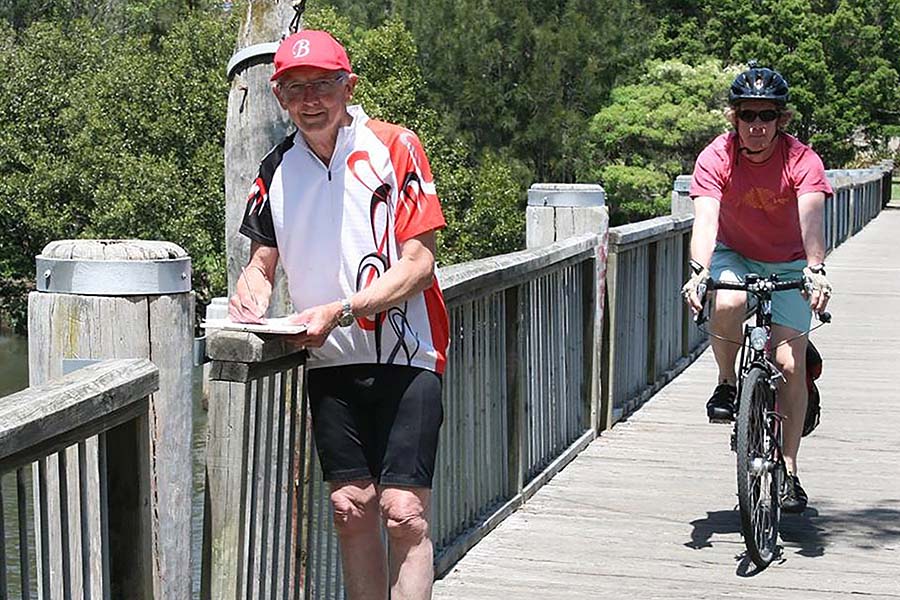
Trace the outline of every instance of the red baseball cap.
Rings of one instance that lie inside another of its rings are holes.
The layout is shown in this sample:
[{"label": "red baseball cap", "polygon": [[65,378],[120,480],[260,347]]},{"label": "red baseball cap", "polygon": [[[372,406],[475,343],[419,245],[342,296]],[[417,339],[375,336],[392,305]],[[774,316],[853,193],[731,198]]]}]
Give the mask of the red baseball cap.
[{"label": "red baseball cap", "polygon": [[345,49],[328,32],[317,30],[302,30],[289,36],[282,41],[277,50],[274,57],[275,72],[270,79],[274,81],[290,69],[303,66],[311,66],[333,71],[341,70],[352,72],[349,60]]}]

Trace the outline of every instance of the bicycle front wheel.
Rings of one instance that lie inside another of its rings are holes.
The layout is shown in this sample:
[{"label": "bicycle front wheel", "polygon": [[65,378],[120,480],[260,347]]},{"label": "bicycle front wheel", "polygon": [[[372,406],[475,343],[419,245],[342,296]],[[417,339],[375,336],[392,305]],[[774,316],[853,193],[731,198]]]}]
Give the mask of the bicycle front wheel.
[{"label": "bicycle front wheel", "polygon": [[774,404],[766,370],[759,366],[754,366],[749,370],[742,384],[736,428],[737,482],[742,532],[750,559],[760,568],[766,568],[776,556],[780,515],[780,487],[783,476],[776,438],[779,427],[774,411]]}]

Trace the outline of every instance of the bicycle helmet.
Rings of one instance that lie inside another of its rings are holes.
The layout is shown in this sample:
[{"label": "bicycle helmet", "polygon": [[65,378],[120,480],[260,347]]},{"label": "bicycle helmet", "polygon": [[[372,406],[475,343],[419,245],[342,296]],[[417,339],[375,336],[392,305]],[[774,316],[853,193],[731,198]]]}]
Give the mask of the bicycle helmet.
[{"label": "bicycle helmet", "polygon": [[734,105],[743,100],[770,100],[782,107],[786,105],[789,99],[789,88],[785,79],[777,72],[769,68],[758,66],[757,61],[749,61],[747,70],[737,76],[732,83],[729,92],[729,104]]}]

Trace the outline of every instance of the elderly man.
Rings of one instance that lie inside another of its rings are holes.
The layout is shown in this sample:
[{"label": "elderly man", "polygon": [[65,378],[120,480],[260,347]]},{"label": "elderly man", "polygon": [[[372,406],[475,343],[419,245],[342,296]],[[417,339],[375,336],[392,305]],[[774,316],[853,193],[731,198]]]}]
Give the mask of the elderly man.
[{"label": "elderly man", "polygon": [[[251,256],[229,305],[229,316],[235,321],[260,322],[268,306],[278,259],[287,275],[295,322],[307,325],[295,341],[309,348],[308,388],[316,445],[325,479],[329,482],[349,599],[387,599],[416,600],[431,598],[433,552],[428,518],[439,426],[442,421],[441,388],[449,336],[447,311],[434,274],[435,231],[445,225],[428,162],[417,135],[405,128],[368,118],[360,106],[348,106],[358,79],[342,46],[325,31],[304,30],[285,39],[276,51],[272,91],[297,128],[263,159],[249,198],[240,232],[251,238]],[[382,521],[388,534],[389,557],[379,535]]]},{"label": "elderly man", "polygon": [[[821,159],[808,147],[783,131],[792,114],[787,108],[789,88],[781,74],[750,62],[750,68],[738,76],[731,85],[727,115],[735,130],[718,137],[702,151],[696,162],[690,191],[695,213],[691,244],[692,277],[684,286],[685,299],[696,312],[701,306],[696,286],[708,277],[740,282],[749,271],[764,276],[776,273],[797,277],[802,273],[814,287],[807,300],[797,291],[777,293],[773,300],[773,342],[790,341],[777,347],[775,358],[787,380],[780,390],[784,419],[783,452],[788,473],[782,507],[787,512],[803,512],[808,498],[799,481],[797,458],[807,407],[805,360],[811,310],[824,311],[832,289],[825,275],[824,199],[832,193]],[[710,422],[733,421],[736,384],[735,362],[739,346],[726,340],[739,340],[745,311],[746,293],[720,290],[716,292],[710,328],[714,335],[711,341],[719,372],[718,384],[706,407]]]}]

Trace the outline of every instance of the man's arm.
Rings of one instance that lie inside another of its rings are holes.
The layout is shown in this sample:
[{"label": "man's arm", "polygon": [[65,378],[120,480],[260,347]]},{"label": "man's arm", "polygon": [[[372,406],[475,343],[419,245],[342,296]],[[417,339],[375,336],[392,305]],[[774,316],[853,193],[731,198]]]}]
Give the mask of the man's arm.
[{"label": "man's arm", "polygon": [[717,235],[720,204],[717,199],[706,196],[699,196],[694,199],[694,218],[690,249],[691,261],[703,269],[700,273],[695,273],[682,289],[686,301],[695,313],[702,309],[702,303],[696,292],[696,287],[701,278],[707,277]]},{"label": "man's arm", "polygon": [[717,199],[705,196],[699,196],[694,199],[694,218],[690,248],[691,258],[702,266],[708,268],[710,264],[715,245],[718,229],[718,223],[720,203]]},{"label": "man's arm", "polygon": [[[824,223],[824,208],[825,196],[824,192],[810,192],[798,196],[798,202],[799,220],[803,245],[809,267],[823,264],[825,256]],[[814,280],[814,288],[809,299],[812,310],[819,312],[825,311],[831,292],[831,287],[824,274],[810,273],[804,272],[807,276]]]},{"label": "man's arm", "polygon": [[824,229],[824,208],[825,194],[821,192],[809,192],[798,197],[798,206],[800,226],[803,245],[809,265],[817,265],[824,262],[825,254]]},{"label": "man's arm", "polygon": [[229,317],[235,322],[256,323],[263,322],[263,317],[268,307],[270,301],[278,258],[279,254],[277,248],[263,245],[252,240],[249,261],[239,277],[236,286],[236,292],[229,300]]},{"label": "man's arm", "polygon": [[[436,249],[435,232],[432,230],[409,239],[400,244],[400,259],[370,285],[350,297],[351,310],[356,317],[367,317],[386,310],[429,288],[434,280],[435,253]],[[307,332],[298,336],[297,343],[313,347],[321,346],[329,334],[337,325],[342,310],[341,299],[337,299],[333,302],[305,310],[294,317],[294,321],[307,324]]]}]

